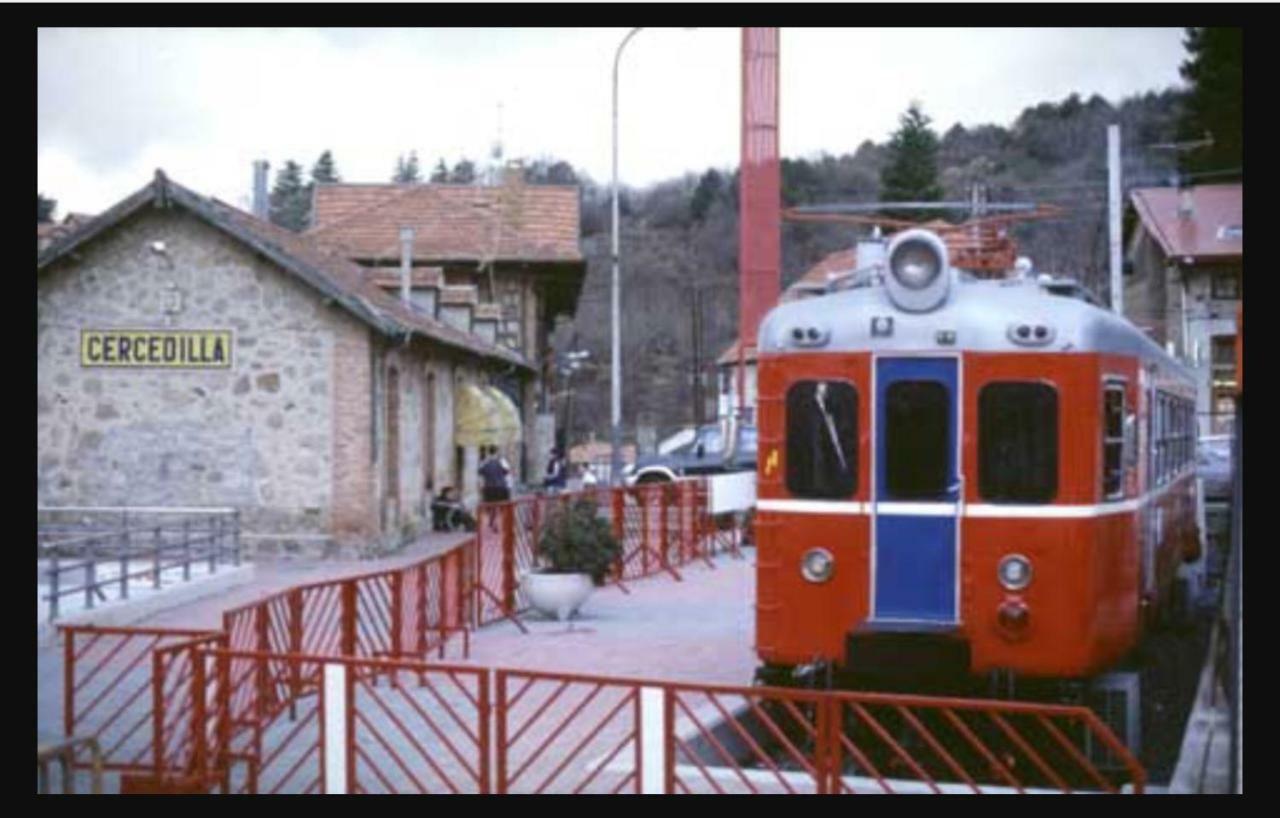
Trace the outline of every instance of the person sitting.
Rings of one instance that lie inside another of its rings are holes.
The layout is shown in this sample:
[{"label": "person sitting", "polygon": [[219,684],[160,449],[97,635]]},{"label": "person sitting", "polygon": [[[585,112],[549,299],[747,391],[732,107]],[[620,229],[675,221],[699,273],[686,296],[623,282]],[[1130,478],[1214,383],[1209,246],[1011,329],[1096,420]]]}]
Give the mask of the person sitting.
[{"label": "person sitting", "polygon": [[446,486],[441,491],[439,495],[434,498],[431,504],[433,531],[453,531],[462,530],[473,531],[475,527],[474,518],[469,514],[452,486]]}]

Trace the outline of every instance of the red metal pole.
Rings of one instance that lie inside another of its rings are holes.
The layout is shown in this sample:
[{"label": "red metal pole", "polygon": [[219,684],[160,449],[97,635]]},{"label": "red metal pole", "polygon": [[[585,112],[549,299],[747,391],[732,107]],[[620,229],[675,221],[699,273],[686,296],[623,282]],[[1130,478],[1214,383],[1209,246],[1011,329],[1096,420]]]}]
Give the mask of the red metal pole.
[{"label": "red metal pole", "polygon": [[508,751],[506,730],[507,676],[507,671],[498,670],[495,674],[496,688],[496,720],[495,729],[497,780],[496,785],[496,793],[502,795],[507,794],[507,755]]},{"label": "red metal pole", "polygon": [[343,656],[352,657],[356,655],[356,610],[357,606],[355,581],[348,581],[341,583],[341,652]]},{"label": "red metal pole", "polygon": [[164,705],[163,687],[164,673],[164,667],[162,655],[159,651],[153,651],[152,659],[153,733],[152,737],[154,774],[160,778],[163,769]]},{"label": "red metal pole", "polygon": [[[428,582],[427,562],[417,566],[418,578],[417,583],[418,591],[415,603],[416,609],[416,626],[415,655],[420,657],[424,655],[427,623],[427,613],[426,609]],[[440,564],[440,581],[439,585],[442,604],[447,594],[445,580],[448,575],[446,566],[451,559],[456,561],[455,552],[446,557]]]},{"label": "red metal pole", "polygon": [[479,794],[489,794],[491,790],[490,772],[490,760],[491,756],[489,739],[491,734],[490,721],[492,717],[489,686],[489,673],[486,669],[476,675],[478,683],[478,701],[477,705],[479,721],[479,735],[478,748],[480,757],[479,770]]},{"label": "red metal pole", "polygon": [[[398,571],[390,575],[391,613],[390,630],[390,655],[399,659],[402,655],[402,643],[401,634],[403,623],[403,577],[402,572]],[[398,678],[393,672],[392,677],[393,681]]]},{"label": "red metal pole", "polygon": [[193,710],[192,717],[193,767],[201,783],[202,789],[207,789],[209,779],[207,768],[205,744],[207,740],[206,721],[206,686],[204,662],[204,656],[198,649],[198,645],[193,644],[189,649],[192,665],[192,677],[191,688],[193,699]]},{"label": "red metal pole", "polygon": [[75,718],[74,713],[74,675],[75,655],[74,648],[75,632],[73,628],[67,628],[63,630],[64,636],[64,665],[63,706],[64,736],[70,738],[74,733]]},{"label": "red metal pole", "polygon": [[502,548],[503,606],[507,614],[514,613],[516,607],[515,600],[515,557],[514,528],[515,516],[513,503],[508,502],[502,505],[503,535]]}]

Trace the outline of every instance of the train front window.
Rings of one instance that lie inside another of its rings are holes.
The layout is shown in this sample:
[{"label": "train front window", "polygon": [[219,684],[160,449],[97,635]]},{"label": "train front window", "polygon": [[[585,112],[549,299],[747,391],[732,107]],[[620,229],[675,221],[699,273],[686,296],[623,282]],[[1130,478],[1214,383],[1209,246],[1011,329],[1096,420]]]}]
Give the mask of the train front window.
[{"label": "train front window", "polygon": [[1041,383],[1009,382],[987,384],[979,393],[979,493],[986,501],[1010,503],[1044,503],[1052,501],[1056,495],[1058,462],[1058,395],[1053,387]]},{"label": "train front window", "polygon": [[889,498],[904,500],[938,499],[946,497],[948,490],[948,458],[951,445],[949,430],[950,401],[946,387],[938,381],[903,381],[892,382],[887,388],[885,416],[888,445],[885,475]]},{"label": "train front window", "polygon": [[792,385],[787,392],[786,484],[789,492],[796,497],[832,499],[843,499],[851,496],[857,491],[858,453],[858,403],[856,390],[850,383],[830,381],[801,381]]}]

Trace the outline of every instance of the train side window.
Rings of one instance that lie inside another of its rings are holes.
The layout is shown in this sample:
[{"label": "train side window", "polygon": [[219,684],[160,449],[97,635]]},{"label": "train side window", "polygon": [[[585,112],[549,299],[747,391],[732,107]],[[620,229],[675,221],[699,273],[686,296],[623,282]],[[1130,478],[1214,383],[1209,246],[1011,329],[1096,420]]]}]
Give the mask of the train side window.
[{"label": "train side window", "polygon": [[1160,413],[1161,423],[1160,434],[1161,484],[1167,483],[1171,473],[1171,461],[1170,457],[1171,441],[1170,418],[1170,399],[1168,395],[1161,395],[1161,409]]},{"label": "train side window", "polygon": [[1019,382],[998,382],[985,385],[979,393],[979,493],[985,500],[1010,503],[1043,503],[1052,501],[1056,495],[1058,464],[1058,392],[1048,384]]},{"label": "train side window", "polygon": [[1123,454],[1125,439],[1125,397],[1123,384],[1109,382],[1104,388],[1103,415],[1103,498],[1113,498],[1123,496]]},{"label": "train side window", "polygon": [[850,383],[831,381],[801,381],[792,385],[787,392],[786,484],[789,492],[796,497],[832,499],[850,498],[857,491],[858,457],[858,397],[855,389]]}]

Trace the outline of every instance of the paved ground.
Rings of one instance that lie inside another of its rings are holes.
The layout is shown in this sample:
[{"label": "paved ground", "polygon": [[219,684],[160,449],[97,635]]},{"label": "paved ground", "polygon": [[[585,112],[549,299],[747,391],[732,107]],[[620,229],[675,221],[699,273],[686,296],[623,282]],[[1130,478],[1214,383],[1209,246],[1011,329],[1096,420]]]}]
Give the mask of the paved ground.
[{"label": "paved ground", "polygon": [[576,617],[568,623],[545,620],[533,612],[521,619],[531,631],[527,636],[506,620],[484,628],[472,638],[471,663],[485,666],[667,680],[750,685],[756,664],[754,652],[754,550],[748,548],[743,559],[724,556],[717,558],[714,569],[700,563],[681,568],[683,583],[665,574],[628,583],[629,595],[613,586],[596,590]]}]

